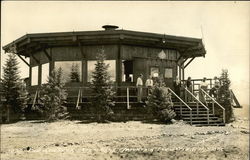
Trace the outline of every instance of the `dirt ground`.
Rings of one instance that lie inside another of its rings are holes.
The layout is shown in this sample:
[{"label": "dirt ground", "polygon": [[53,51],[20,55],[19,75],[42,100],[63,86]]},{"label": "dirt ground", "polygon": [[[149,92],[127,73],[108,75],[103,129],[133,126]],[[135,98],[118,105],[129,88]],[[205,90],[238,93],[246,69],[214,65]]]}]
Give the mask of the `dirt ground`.
[{"label": "dirt ground", "polygon": [[39,121],[26,121],[10,124],[5,124],[1,126],[1,160],[27,160],[31,159],[46,160],[50,160],[54,159],[59,160],[71,160],[80,159],[84,160],[91,159],[154,159],[156,160],[163,159],[230,159],[234,160],[237,159],[244,160],[249,159],[249,120],[248,115],[244,109],[235,109],[236,121],[223,127],[197,127],[191,126],[180,121],[170,125],[158,124],[151,124],[134,121],[123,123],[124,122],[106,124],[88,123],[84,123],[80,121],[62,121],[51,123],[42,123]]}]

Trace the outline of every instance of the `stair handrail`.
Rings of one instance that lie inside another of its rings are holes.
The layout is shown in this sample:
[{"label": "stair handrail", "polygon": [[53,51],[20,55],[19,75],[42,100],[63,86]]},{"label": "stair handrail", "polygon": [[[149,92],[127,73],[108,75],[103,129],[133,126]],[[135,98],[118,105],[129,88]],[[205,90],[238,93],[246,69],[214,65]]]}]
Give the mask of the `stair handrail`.
[{"label": "stair handrail", "polygon": [[[207,107],[196,97],[186,88],[184,89],[195,99],[207,110],[207,121],[209,125],[209,108]],[[197,104],[197,115],[198,113],[198,102]]]},{"label": "stair handrail", "polygon": [[77,100],[76,107],[76,109],[80,109],[79,103],[81,98],[81,88],[79,88]]},{"label": "stair handrail", "polygon": [[174,96],[175,94],[175,98],[176,97],[189,109],[190,113],[190,123],[192,126],[192,108],[188,106],[188,104],[183,101],[176,93],[169,88],[167,88]]},{"label": "stair handrail", "polygon": [[207,107],[196,97],[186,88],[184,89],[194,98],[205,108],[208,110],[210,109]]},{"label": "stair handrail", "polygon": [[225,108],[221,105],[212,97],[205,91],[202,89],[200,90],[205,94],[215,103],[223,110],[223,121],[225,124]]},{"label": "stair handrail", "polygon": [[168,89],[171,93],[175,95],[175,97],[176,97],[188,108],[190,108],[188,109],[192,111],[192,108],[188,106],[189,105],[185,103],[176,93],[169,88]]},{"label": "stair handrail", "polygon": [[38,97],[38,91],[39,93],[38,88],[35,93],[34,99],[33,100],[32,107],[30,108],[34,109],[37,97]]}]

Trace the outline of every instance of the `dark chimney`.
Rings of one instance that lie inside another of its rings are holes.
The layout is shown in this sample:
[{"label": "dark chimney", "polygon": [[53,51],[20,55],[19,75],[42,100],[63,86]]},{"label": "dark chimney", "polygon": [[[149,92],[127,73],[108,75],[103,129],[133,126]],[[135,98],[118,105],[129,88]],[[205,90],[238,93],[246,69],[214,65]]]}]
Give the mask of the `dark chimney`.
[{"label": "dark chimney", "polygon": [[106,30],[114,30],[120,27],[113,25],[105,25],[101,27],[104,28]]}]

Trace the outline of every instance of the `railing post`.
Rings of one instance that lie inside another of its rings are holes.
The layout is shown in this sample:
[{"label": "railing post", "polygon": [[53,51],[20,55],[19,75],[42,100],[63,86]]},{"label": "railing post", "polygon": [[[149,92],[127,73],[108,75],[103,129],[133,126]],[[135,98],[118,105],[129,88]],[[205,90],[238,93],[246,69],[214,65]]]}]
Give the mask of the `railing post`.
[{"label": "railing post", "polygon": [[198,116],[199,105],[198,107],[198,101],[196,101],[197,113]]},{"label": "railing post", "polygon": [[80,95],[81,91],[80,93],[80,89],[79,88],[78,94],[76,106],[76,109],[81,109],[79,107]]},{"label": "railing post", "polygon": [[225,123],[225,108],[223,111],[223,123]]},{"label": "railing post", "polygon": [[190,110],[190,123],[192,126],[192,110]]},{"label": "railing post", "polygon": [[182,118],[182,104],[180,102],[180,114]]},{"label": "railing post", "polygon": [[207,115],[208,125],[209,123],[209,110],[207,110]]},{"label": "railing post", "polygon": [[213,113],[214,115],[214,100],[212,103],[212,107]]},{"label": "railing post", "polygon": [[127,109],[130,109],[129,98],[129,87],[127,87]]},{"label": "railing post", "polygon": [[82,103],[82,89],[80,87],[80,103]]}]

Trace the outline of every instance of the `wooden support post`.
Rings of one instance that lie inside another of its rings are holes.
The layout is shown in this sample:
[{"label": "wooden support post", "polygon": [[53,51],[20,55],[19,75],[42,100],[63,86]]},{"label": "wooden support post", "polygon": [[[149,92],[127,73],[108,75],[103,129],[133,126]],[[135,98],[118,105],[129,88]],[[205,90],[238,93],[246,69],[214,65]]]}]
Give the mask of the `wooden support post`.
[{"label": "wooden support post", "polygon": [[[78,44],[80,51],[81,55],[82,69],[82,81],[83,85],[85,83],[87,83],[87,70],[86,57],[83,50],[82,44],[79,40],[78,42]],[[86,72],[86,76],[85,74]]]},{"label": "wooden support post", "polygon": [[78,45],[80,50],[81,56],[82,54],[82,59],[85,59],[86,58],[83,51],[82,44],[79,40]]},{"label": "wooden support post", "polygon": [[181,67],[179,66],[178,65],[179,69],[179,79],[181,79]]},{"label": "wooden support post", "polygon": [[184,67],[182,67],[182,80],[185,80],[185,74],[184,76],[185,71],[184,73]]},{"label": "wooden support post", "polygon": [[54,69],[54,63],[52,53],[52,48],[49,48],[49,54],[51,58],[51,59],[49,63],[49,74],[51,77],[52,72]]},{"label": "wooden support post", "polygon": [[42,83],[41,79],[42,77],[42,65],[40,63],[38,66],[38,85],[40,86]]},{"label": "wooden support post", "polygon": [[118,47],[117,61],[116,65],[117,63],[117,72],[116,70],[117,76],[117,82],[119,87],[122,81],[122,73],[121,75],[122,69],[122,63],[121,56],[122,52],[121,54],[122,50],[122,47],[120,43],[119,42]]}]

